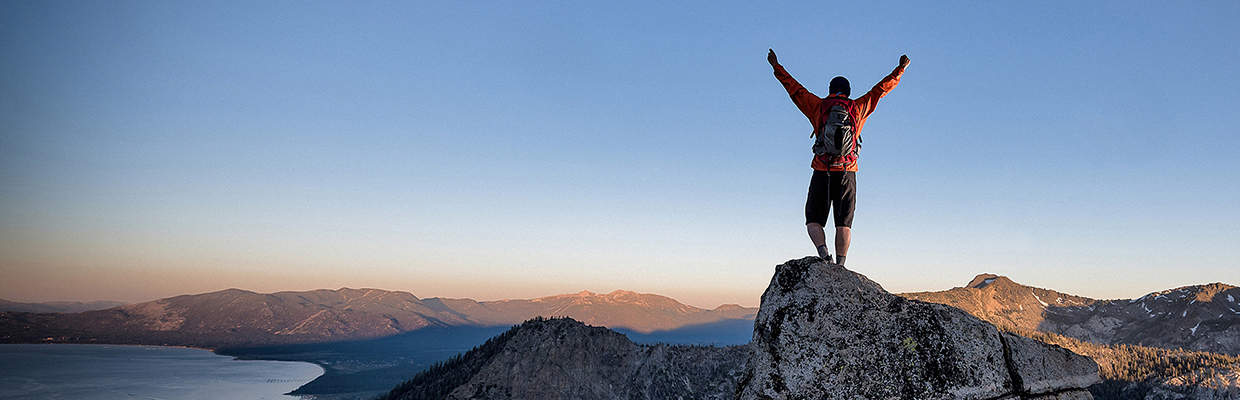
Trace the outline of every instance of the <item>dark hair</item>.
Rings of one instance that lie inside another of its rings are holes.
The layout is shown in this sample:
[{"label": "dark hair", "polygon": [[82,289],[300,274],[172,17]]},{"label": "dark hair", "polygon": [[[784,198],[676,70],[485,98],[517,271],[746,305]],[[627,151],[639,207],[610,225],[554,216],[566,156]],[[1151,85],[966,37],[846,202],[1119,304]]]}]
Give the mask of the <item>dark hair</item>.
[{"label": "dark hair", "polygon": [[850,97],[850,86],[849,82],[845,77],[841,76],[837,76],[830,81],[829,90],[830,94],[842,93],[846,97]]}]

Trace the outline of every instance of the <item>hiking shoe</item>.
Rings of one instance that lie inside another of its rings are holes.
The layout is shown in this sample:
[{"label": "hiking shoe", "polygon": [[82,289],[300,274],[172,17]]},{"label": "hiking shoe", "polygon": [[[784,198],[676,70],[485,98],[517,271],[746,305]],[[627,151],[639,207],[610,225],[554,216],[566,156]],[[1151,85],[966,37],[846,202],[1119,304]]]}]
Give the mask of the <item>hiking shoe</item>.
[{"label": "hiking shoe", "polygon": [[826,245],[823,245],[816,248],[818,255],[823,261],[829,264],[834,264],[832,257],[829,253]]}]

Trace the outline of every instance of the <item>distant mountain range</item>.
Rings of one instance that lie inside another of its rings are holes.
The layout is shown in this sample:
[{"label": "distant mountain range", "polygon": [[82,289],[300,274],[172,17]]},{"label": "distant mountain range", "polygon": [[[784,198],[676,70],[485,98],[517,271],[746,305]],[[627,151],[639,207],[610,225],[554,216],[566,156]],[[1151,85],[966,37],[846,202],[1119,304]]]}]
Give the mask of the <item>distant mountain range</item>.
[{"label": "distant mountain range", "polygon": [[110,301],[74,302],[62,301],[38,303],[23,303],[0,299],[0,312],[7,311],[18,312],[41,313],[73,313],[86,311],[107,309],[124,305],[129,303]]},{"label": "distant mountain range", "polygon": [[321,290],[265,294],[233,289],[195,295],[185,295],[105,309],[68,314],[49,314],[22,312],[0,312],[0,343],[124,343],[192,346],[209,348],[262,346],[374,339],[435,327],[486,327],[514,325],[538,316],[549,317],[567,316],[594,325],[643,333],[662,331],[729,320],[752,319],[758,309],[726,304],[710,310],[689,306],[664,296],[621,291],[604,294],[584,292],[525,300],[477,301],[468,299],[418,298],[409,292],[343,288],[338,290]]},{"label": "distant mountain range", "polygon": [[938,292],[905,293],[900,295],[908,298],[954,306],[998,326],[1053,333],[1093,343],[1140,345],[1171,349],[1183,349],[1235,355],[1240,354],[1240,288],[1222,283],[1189,286],[1151,293],[1137,299],[1099,300],[1019,284],[1003,276],[982,273],[965,286]]}]

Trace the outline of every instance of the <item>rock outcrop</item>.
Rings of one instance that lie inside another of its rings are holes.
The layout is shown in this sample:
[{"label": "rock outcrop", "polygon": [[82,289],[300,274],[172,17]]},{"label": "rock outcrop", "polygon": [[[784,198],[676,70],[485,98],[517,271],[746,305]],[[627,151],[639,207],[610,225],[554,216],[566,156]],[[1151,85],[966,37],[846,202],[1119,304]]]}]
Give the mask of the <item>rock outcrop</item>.
[{"label": "rock outcrop", "polygon": [[957,308],[902,298],[887,292],[868,278],[838,266],[824,264],[818,257],[807,257],[777,266],[756,320],[750,358],[737,398],[745,400],[794,399],[1093,399],[1086,387],[1099,381],[1097,365],[1091,360],[1061,348],[1011,334],[1007,334]]}]

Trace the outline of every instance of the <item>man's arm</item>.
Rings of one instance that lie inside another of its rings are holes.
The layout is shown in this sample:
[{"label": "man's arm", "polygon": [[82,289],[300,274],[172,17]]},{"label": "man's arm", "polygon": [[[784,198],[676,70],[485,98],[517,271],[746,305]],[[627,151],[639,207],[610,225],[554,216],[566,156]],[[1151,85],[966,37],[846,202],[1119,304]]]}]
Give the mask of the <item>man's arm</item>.
[{"label": "man's arm", "polygon": [[821,103],[822,99],[811,93],[798,82],[778,63],[777,58],[772,49],[768,54],[768,61],[774,69],[774,74],[785,88],[793,102],[804,115],[810,119],[811,124],[818,123],[814,119],[815,114]]},{"label": "man's arm", "polygon": [[909,65],[911,61],[907,55],[902,55],[899,62],[899,66],[894,69],[889,75],[884,78],[865,94],[855,100],[854,104],[859,118],[863,119],[867,117],[872,113],[876,106],[878,101],[898,85],[905,68]]}]

